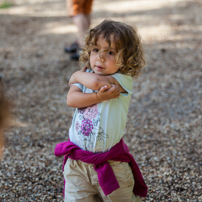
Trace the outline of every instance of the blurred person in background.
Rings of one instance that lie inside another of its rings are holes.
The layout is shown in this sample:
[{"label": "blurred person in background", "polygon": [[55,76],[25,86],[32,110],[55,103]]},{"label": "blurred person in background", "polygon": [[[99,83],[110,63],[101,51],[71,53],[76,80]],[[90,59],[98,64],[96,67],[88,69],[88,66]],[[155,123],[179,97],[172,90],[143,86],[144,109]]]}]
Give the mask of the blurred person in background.
[{"label": "blurred person in background", "polygon": [[71,57],[72,60],[77,60],[78,62],[80,54],[79,56],[80,47],[81,49],[84,45],[84,38],[85,32],[89,29],[91,22],[91,16],[92,6],[93,0],[67,0],[67,4],[68,14],[69,17],[72,17],[73,21],[76,26],[78,30],[78,33],[77,40],[68,47],[65,47],[64,50],[65,53],[69,53],[72,54]]},{"label": "blurred person in background", "polygon": [[4,90],[1,75],[0,78],[0,159],[1,159],[3,152],[2,152],[4,144],[4,140],[3,129],[5,129],[10,124],[11,120],[11,102],[7,97]]}]

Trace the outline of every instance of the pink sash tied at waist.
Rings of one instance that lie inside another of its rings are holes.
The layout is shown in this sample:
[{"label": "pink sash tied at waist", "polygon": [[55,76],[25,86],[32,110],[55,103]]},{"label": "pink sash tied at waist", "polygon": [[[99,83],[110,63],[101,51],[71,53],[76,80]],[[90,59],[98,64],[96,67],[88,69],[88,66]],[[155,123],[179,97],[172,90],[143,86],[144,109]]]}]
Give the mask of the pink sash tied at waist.
[{"label": "pink sash tied at waist", "polygon": [[117,161],[128,162],[131,167],[135,182],[133,191],[135,195],[138,195],[142,197],[146,197],[147,193],[147,186],[144,181],[138,165],[133,157],[129,152],[128,146],[124,142],[122,138],[119,143],[112,147],[109,151],[105,152],[95,153],[88,151],[83,150],[69,140],[67,142],[63,142],[56,145],[55,150],[55,156],[64,156],[63,166],[62,168],[64,172],[64,166],[68,158],[75,160],[80,160],[85,163],[94,164],[94,168],[98,175],[98,180],[101,187],[105,195],[107,195],[111,193],[115,190],[119,188],[119,185],[115,175],[114,174],[113,170],[108,162],[110,160]]}]

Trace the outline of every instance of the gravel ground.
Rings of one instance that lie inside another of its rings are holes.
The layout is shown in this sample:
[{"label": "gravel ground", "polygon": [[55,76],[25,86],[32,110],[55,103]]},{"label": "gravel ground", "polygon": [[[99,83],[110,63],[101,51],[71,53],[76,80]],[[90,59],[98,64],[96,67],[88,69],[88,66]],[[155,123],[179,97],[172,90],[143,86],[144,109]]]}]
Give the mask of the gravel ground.
[{"label": "gravel ground", "polygon": [[[202,159],[202,65],[202,42],[201,37],[202,25],[202,2],[198,0],[187,1],[179,0],[160,1],[134,0],[123,1],[119,0],[95,0],[93,12],[92,25],[96,25],[105,18],[123,21],[129,24],[137,26],[144,43],[147,64],[139,78],[134,81],[134,90],[129,111],[129,117],[124,138],[139,165],[149,189],[145,201],[188,202],[202,202],[202,177],[201,173]],[[62,202],[63,179],[61,169],[63,159],[54,157],[54,148],[57,143],[67,140],[73,110],[65,105],[65,101],[68,88],[67,82],[71,74],[78,69],[81,64],[69,60],[69,56],[63,53],[63,48],[75,40],[76,29],[66,15],[65,1],[43,0],[12,0],[15,6],[8,9],[0,9],[0,73],[3,77],[9,94],[16,106],[14,112],[16,116],[17,125],[6,131],[6,146],[3,158],[0,163],[0,202],[6,202],[53,201]]]}]

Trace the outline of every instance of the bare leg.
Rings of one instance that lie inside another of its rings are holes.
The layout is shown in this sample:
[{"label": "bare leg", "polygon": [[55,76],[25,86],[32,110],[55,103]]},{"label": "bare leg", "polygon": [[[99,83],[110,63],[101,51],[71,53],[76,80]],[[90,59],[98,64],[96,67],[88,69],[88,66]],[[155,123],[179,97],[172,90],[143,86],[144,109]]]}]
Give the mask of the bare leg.
[{"label": "bare leg", "polygon": [[73,21],[76,26],[77,26],[78,30],[78,40],[79,46],[82,46],[80,47],[84,46],[84,37],[85,33],[88,29],[90,25],[90,15],[79,14],[75,16],[73,16]]}]

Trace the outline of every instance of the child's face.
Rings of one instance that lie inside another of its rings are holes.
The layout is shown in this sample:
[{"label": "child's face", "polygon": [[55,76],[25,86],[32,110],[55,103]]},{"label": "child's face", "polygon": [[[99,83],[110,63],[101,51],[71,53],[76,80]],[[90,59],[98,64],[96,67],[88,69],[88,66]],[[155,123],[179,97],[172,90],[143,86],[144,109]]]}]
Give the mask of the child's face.
[{"label": "child's face", "polygon": [[116,54],[115,44],[113,39],[113,35],[110,36],[111,40],[111,46],[109,49],[109,45],[107,41],[100,35],[97,41],[97,44],[93,46],[90,55],[90,63],[91,67],[94,72],[95,73],[101,75],[108,75],[113,74],[119,70],[116,64]]}]

